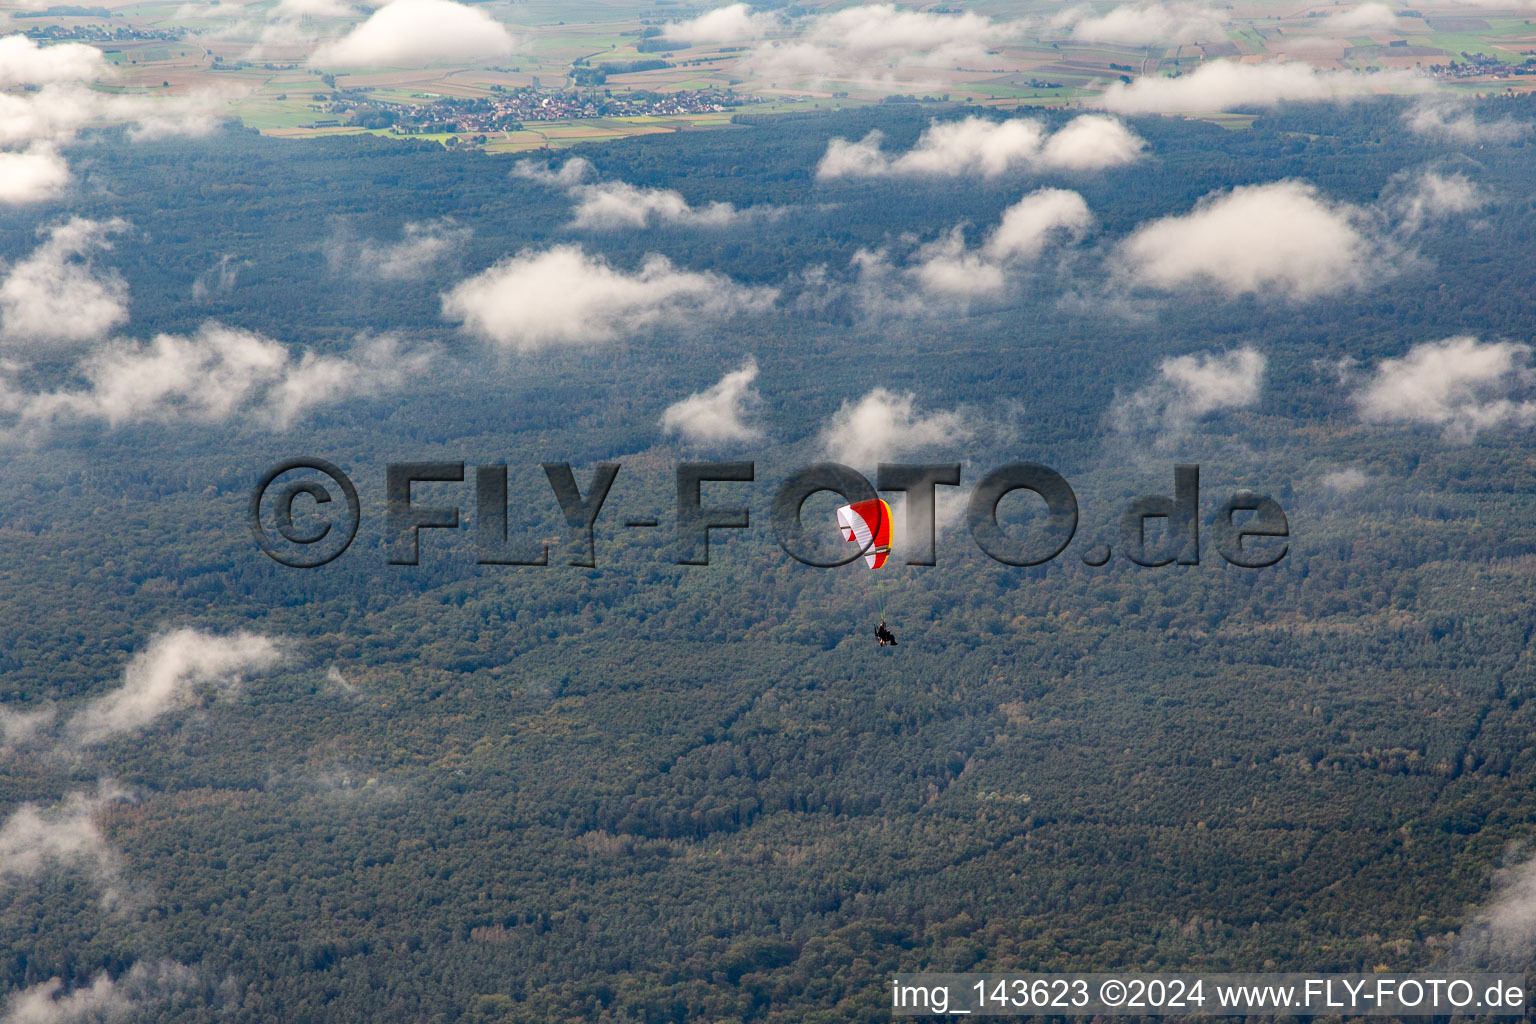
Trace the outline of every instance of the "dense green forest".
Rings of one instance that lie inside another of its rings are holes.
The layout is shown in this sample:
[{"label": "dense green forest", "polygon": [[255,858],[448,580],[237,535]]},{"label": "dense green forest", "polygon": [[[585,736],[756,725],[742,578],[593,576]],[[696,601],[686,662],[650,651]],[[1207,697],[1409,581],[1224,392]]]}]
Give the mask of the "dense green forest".
[{"label": "dense green forest", "polygon": [[[192,141],[84,137],[69,153],[80,187],[59,204],[1,210],[0,256],[13,265],[38,245],[37,229],[72,216],[128,222],[96,262],[127,283],[131,338],[196,331],[208,319],[329,355],[386,329],[433,354],[403,388],[318,409],[282,429],[255,422],[67,423],[0,448],[0,698],[7,713],[69,712],[121,685],[128,662],[165,630],[250,631],[280,640],[284,660],[132,732],[82,747],[16,740],[0,754],[0,811],[56,807],[109,781],[127,794],[94,805],[108,853],[28,871],[0,863],[0,986],[11,990],[171,971],[137,1011],[153,1021],[884,1021],[889,974],[917,970],[1418,970],[1444,961],[1536,832],[1533,666],[1536,446],[1525,427],[1448,440],[1438,428],[1360,423],[1339,374],[1451,335],[1529,342],[1536,270],[1528,140],[1456,148],[1408,133],[1399,100],[1280,108],[1237,130],[1175,117],[1127,121],[1148,146],[1141,160],[1107,171],[939,181],[815,179],[827,141],[882,129],[889,150],[910,147],[936,111],[899,105],[659,136],[538,156],[539,165],[581,155],[602,179],[678,190],[688,201],[782,210],[728,230],[666,224],[601,234],[571,227],[570,198],[501,157],[365,138],[283,143],[234,128]],[[1061,558],[1031,569],[989,561],[959,525],[941,534],[936,567],[892,565],[878,594],[863,566],[811,570],[778,549],[766,514],[779,481],[814,460],[829,418],[876,387],[915,394],[920,410],[964,408],[972,437],[912,460],[963,462],[965,485],[1008,461],[1047,463],[1071,481],[1082,507],[1078,539]],[[1423,167],[1466,175],[1486,199],[1474,216],[1427,223],[1402,244],[1385,279],[1325,298],[1108,295],[1103,262],[1136,226],[1238,185],[1304,178],[1332,200],[1378,211]],[[441,293],[517,250],[575,240],[628,269],[650,254],[782,293],[766,313],[642,330],[600,347],[499,353],[444,320]],[[1080,192],[1096,227],[1007,300],[926,316],[881,316],[856,302],[854,255],[968,223],[976,234],[1025,192],[1048,185]],[[458,504],[464,530],[424,532],[419,566],[390,566],[383,541],[385,465],[435,460],[507,465],[516,532],[558,536],[560,515],[539,463],[571,462],[583,487],[599,461],[623,465],[597,529],[597,567],[476,565],[472,484],[418,487],[418,502]],[[1290,518],[1288,556],[1268,570],[1230,568],[1206,541],[1199,566],[1084,565],[1080,551],[1118,541],[1118,512],[1137,494],[1171,494],[1176,462],[1200,464],[1203,519],[1242,488],[1273,494]],[[358,483],[363,531],[346,555],[316,571],[279,567],[254,545],[244,514],[252,485],[270,463],[301,454],[335,461]],[[1248,346],[1269,360],[1260,398],[1155,441],[1110,415],[1171,357]],[[711,485],[711,500],[749,505],[751,527],[713,534],[709,567],[678,566],[670,545],[678,462],[753,459],[754,483]],[[703,447],[662,435],[662,411],[752,355],[765,440]],[[451,256],[403,282],[350,273],[332,255],[348,239],[399,239],[408,224],[448,219],[465,232]],[[30,354],[29,380],[67,382],[77,355],[65,346]],[[1487,100],[1478,116],[1532,121],[1527,102]],[[902,644],[878,649],[869,633],[882,605]],[[662,520],[651,533],[618,525],[641,514]],[[1363,486],[1327,483],[1348,468]]]}]

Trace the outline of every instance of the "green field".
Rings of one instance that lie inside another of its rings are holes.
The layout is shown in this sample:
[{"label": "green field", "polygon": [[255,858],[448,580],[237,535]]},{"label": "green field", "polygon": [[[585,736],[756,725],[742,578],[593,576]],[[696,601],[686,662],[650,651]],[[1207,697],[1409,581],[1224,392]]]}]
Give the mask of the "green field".
[{"label": "green field", "polygon": [[[383,102],[408,103],[424,97],[487,96],[491,85],[568,89],[577,60],[598,66],[617,61],[669,59],[670,68],[615,74],[602,86],[611,92],[734,89],[740,96],[772,99],[771,106],[743,106],[745,112],[806,108],[792,101],[826,103],[830,94],[847,94],[846,106],[875,101],[892,92],[947,97],[993,107],[1091,105],[1096,94],[1125,74],[1197,70],[1206,60],[1198,45],[1072,43],[1069,30],[1050,28],[1039,37],[1006,40],[980,60],[968,58],[958,67],[904,70],[897,67],[841,70],[822,78],[763,73],[761,65],[744,64],[747,47],[700,45],[667,53],[636,50],[642,29],[695,15],[710,6],[617,0],[538,0],[526,3],[492,3],[485,9],[508,25],[521,42],[515,56],[492,68],[441,67],[414,72],[385,67],[333,68],[339,90],[362,90]],[[266,71],[250,53],[271,4],[247,4],[237,16],[211,17],[209,10],[167,2],[143,2],[117,9],[125,25],[163,29],[172,25],[209,34],[176,42],[142,41],[104,44],[107,58],[120,72],[118,89],[159,89],[165,81],[173,94],[208,86],[249,90],[233,109],[253,128],[286,133],[334,134],[351,129],[305,129],[316,120],[329,119],[309,109],[314,93],[329,91],[315,74]],[[1398,22],[1412,46],[1444,50],[1446,60],[1459,60],[1462,53],[1482,55],[1507,64],[1522,62],[1536,31],[1526,18],[1468,14],[1465,6],[1418,7],[1425,22]],[[1251,60],[1282,46],[1293,59],[1307,51],[1296,41],[1328,39],[1323,18],[1304,18],[1307,8],[1264,4],[1232,7],[1226,38]],[[683,127],[707,127],[728,119],[704,117],[676,120],[598,119],[589,123],[533,125],[490,143],[493,149],[512,149],[621,138]],[[1354,32],[1337,38],[1330,56],[1317,58],[1318,66],[1371,70],[1404,65],[1385,44],[1402,34]],[[998,18],[1060,13],[1058,6],[985,0],[964,5],[967,11]],[[1456,81],[1450,89],[1477,93],[1527,89],[1536,83],[1523,79]],[[321,31],[341,31],[346,21],[320,18]],[[1028,84],[1032,79],[1059,83],[1063,89],[1043,89]],[[1416,61],[1425,66],[1443,59],[1425,56]],[[830,5],[810,5],[810,13],[830,9]],[[1457,30],[1434,31],[1437,22]]]}]

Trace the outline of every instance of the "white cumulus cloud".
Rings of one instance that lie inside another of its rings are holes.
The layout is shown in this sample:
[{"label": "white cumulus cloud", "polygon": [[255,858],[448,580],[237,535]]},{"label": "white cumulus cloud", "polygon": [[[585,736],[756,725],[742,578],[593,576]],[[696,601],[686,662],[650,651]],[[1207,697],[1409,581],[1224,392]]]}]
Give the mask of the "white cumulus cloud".
[{"label": "white cumulus cloud", "polygon": [[916,396],[912,393],[898,394],[877,386],[856,402],[843,402],[820,438],[821,449],[833,460],[856,468],[867,469],[907,453],[953,445],[974,435],[959,410],[937,411],[921,416],[916,410]]},{"label": "white cumulus cloud", "polygon": [[1132,284],[1169,291],[1199,286],[1213,286],[1231,295],[1250,293],[1280,296],[1296,300],[1340,292],[1364,284],[1377,269],[1374,244],[1362,226],[1362,211],[1324,198],[1311,183],[1287,180],[1206,195],[1189,214],[1168,216],[1139,227],[1117,250],[1120,271]]},{"label": "white cumulus cloud", "polygon": [[785,24],[782,19],[771,13],[754,13],[747,3],[734,3],[688,20],[667,25],[664,31],[665,38],[690,43],[712,43],[725,44],[746,42],[762,39],[782,29]]},{"label": "white cumulus cloud", "polygon": [[120,858],[96,823],[98,812],[108,804],[128,798],[128,794],[109,780],[100,780],[96,793],[74,792],[55,805],[21,804],[0,827],[0,887],[27,882],[51,871],[78,870],[89,875],[102,892],[103,902],[110,910],[119,900]]},{"label": "white cumulus cloud", "polygon": [[0,828],[0,878],[12,881],[27,879],[53,868],[83,866],[94,871],[107,872],[112,869],[112,854],[104,837],[93,821],[93,814],[102,801],[81,793],[74,793],[59,805],[48,807],[27,803],[17,808]]},{"label": "white cumulus cloud", "polygon": [[105,73],[109,67],[101,51],[92,46],[74,42],[43,46],[21,33],[0,37],[0,89],[22,85],[36,85],[72,81],[88,81]]},{"label": "white cumulus cloud", "polygon": [[170,997],[178,991],[195,984],[195,977],[191,969],[171,961],[146,962],[141,961],[115,979],[104,971],[87,984],[64,992],[62,979],[54,978],[15,992],[8,998],[0,1024],[94,1024],[125,1019],[134,1012]]},{"label": "white cumulus cloud", "polygon": [[718,273],[681,270],[660,254],[649,254],[636,272],[616,269],[600,257],[589,255],[579,245],[559,245],[543,251],[525,250],[458,284],[443,297],[444,315],[478,336],[516,350],[527,351],[552,346],[602,342],[657,325],[680,325],[700,319],[767,310],[778,296],[775,289],[743,286]]},{"label": "white cumulus cloud", "polygon": [[1346,10],[1332,13],[1320,20],[1322,28],[1329,31],[1348,34],[1391,32],[1398,29],[1399,21],[1397,12],[1389,4],[1372,1]]},{"label": "white cumulus cloud", "polygon": [[[173,135],[205,134],[216,125],[218,112],[225,99],[210,91],[193,95],[156,97],[100,92],[62,76],[69,66],[66,61],[54,68],[58,75],[41,86],[31,83],[20,92],[0,92],[0,203],[24,203],[53,198],[64,192],[71,176],[60,148],[89,123],[113,123],[130,125],[130,138],[136,141]],[[4,73],[4,60],[0,57],[0,73]]]},{"label": "white cumulus cloud", "polygon": [[701,207],[692,207],[676,190],[638,187],[622,182],[605,182],[596,184],[575,186],[572,227],[591,229],[644,228],[656,222],[707,227],[724,227],[746,215],[727,202],[713,202]]},{"label": "white cumulus cloud", "polygon": [[978,48],[1007,41],[1018,36],[1022,26],[1012,23],[996,21],[972,12],[948,13],[901,10],[893,4],[866,4],[853,6],[815,17],[804,36],[811,41],[842,46],[865,53],[916,52],[942,50],[948,48]]},{"label": "white cumulus cloud", "polygon": [[1519,972],[1525,970],[1536,935],[1536,860],[1527,858],[1498,870],[1493,879],[1492,898],[1461,930],[1445,961],[1454,968],[1464,971],[1478,970]]},{"label": "white cumulus cloud", "polygon": [[1419,135],[1442,141],[1464,144],[1511,142],[1529,135],[1530,126],[1507,118],[1491,121],[1479,121],[1469,103],[1449,97],[1423,97],[1405,112],[1405,121],[1411,131]]},{"label": "white cumulus cloud", "polygon": [[566,160],[557,168],[547,164],[541,164],[531,160],[520,160],[514,166],[512,172],[514,176],[525,178],[549,187],[569,188],[588,180],[596,174],[592,164],[584,158],[573,157]]},{"label": "white cumulus cloud", "polygon": [[96,268],[92,256],[113,246],[109,236],[127,230],[127,223],[119,219],[98,221],[77,217],[41,230],[45,240],[27,257],[10,267],[0,281],[0,335],[9,340],[73,342],[96,338],[127,320],[127,286],[117,273]]},{"label": "white cumulus cloud", "polygon": [[1139,3],[1119,5],[1100,15],[1086,9],[1076,9],[1054,19],[1054,24],[1071,28],[1072,39],[1084,42],[1100,42],[1142,46],[1158,44],[1174,45],[1225,40],[1226,12],[1193,3]]},{"label": "white cumulus cloud", "polygon": [[38,202],[56,197],[62,193],[70,178],[70,172],[66,162],[52,143],[39,141],[20,151],[0,151],[0,204],[18,204]]},{"label": "white cumulus cloud", "polygon": [[1038,189],[1006,209],[998,225],[989,233],[979,248],[971,249],[965,246],[963,229],[957,226],[938,240],[920,248],[908,271],[926,293],[958,298],[996,294],[1005,288],[1011,263],[1035,260],[1052,240],[1080,238],[1092,224],[1092,216],[1084,199],[1076,192],[1059,189]]},{"label": "white cumulus cloud", "polygon": [[1095,115],[1084,115],[1075,118],[1047,139],[1037,165],[1046,170],[1087,171],[1122,165],[1139,159],[1145,142],[1116,119]]},{"label": "white cumulus cloud", "polygon": [[388,281],[408,281],[418,278],[432,266],[456,253],[473,231],[447,218],[423,222],[407,222],[403,227],[399,241],[364,240],[354,243],[341,238],[333,239],[326,249],[327,257],[334,268],[362,277],[373,277]]},{"label": "white cumulus cloud", "polygon": [[724,227],[755,216],[777,214],[777,210],[770,208],[739,210],[729,202],[712,202],[702,206],[692,206],[677,190],[636,186],[620,181],[592,181],[597,173],[587,159],[570,158],[557,168],[525,160],[514,167],[514,174],[550,187],[564,189],[573,201],[572,228],[593,230],[638,229],[662,223],[696,227]]},{"label": "white cumulus cloud", "polygon": [[84,1024],[88,1022],[121,1018],[131,1010],[131,1002],[120,993],[111,978],[103,973],[88,985],[64,993],[62,979],[57,977],[16,992],[6,1001],[4,1018],[0,1018],[0,1024]]},{"label": "white cumulus cloud", "polygon": [[38,392],[19,391],[6,377],[15,367],[0,372],[0,420],[9,420],[13,429],[27,433],[61,422],[101,420],[112,426],[138,422],[220,422],[239,416],[272,428],[284,428],[316,406],[401,386],[427,363],[425,351],[404,352],[393,338],[386,336],[361,343],[346,357],[325,356],[309,351],[298,353],[278,341],[209,321],[191,336],[162,334],[143,344],[124,339],[113,341],[86,356],[75,370],[86,386]]},{"label": "white cumulus cloud", "polygon": [[1392,205],[1403,229],[1409,232],[1415,232],[1427,222],[1455,215],[1473,212],[1483,207],[1486,201],[1482,191],[1463,173],[1442,173],[1426,170],[1414,176],[1408,186],[1395,198]]},{"label": "white cumulus cloud", "polygon": [[340,0],[281,0],[272,13],[278,17],[293,19],[308,17],[343,17],[352,13],[354,8]]},{"label": "white cumulus cloud", "polygon": [[928,310],[931,300],[960,305],[1003,294],[1019,269],[1037,260],[1050,244],[1079,240],[1093,225],[1093,216],[1080,194],[1069,190],[1046,188],[1033,191],[1006,209],[999,222],[975,248],[967,245],[965,225],[955,225],[939,237],[916,248],[901,266],[894,265],[885,251],[860,250],[852,260],[859,273],[858,300],[867,309],[886,314],[919,315]]},{"label": "white cumulus cloud", "polygon": [[820,80],[832,77],[888,78],[893,69],[916,67],[953,67],[958,64],[984,62],[990,48],[1022,38],[1028,28],[1023,21],[996,21],[972,12],[954,13],[902,10],[891,4],[862,4],[832,12],[794,19],[787,25],[788,36],[763,41],[743,64],[748,72],[774,81],[787,78]]},{"label": "white cumulus cloud", "polygon": [[1030,193],[1006,209],[998,224],[988,236],[983,246],[982,254],[990,261],[999,262],[1016,259],[1032,259],[1038,256],[1054,237],[1079,237],[1092,225],[1092,217],[1086,202],[1080,194],[1069,190],[1046,188]]},{"label": "white cumulus cloud", "polygon": [[69,182],[68,166],[58,149],[90,122],[126,123],[133,126],[131,134],[134,139],[177,133],[194,134],[211,130],[220,100],[210,92],[191,96],[157,97],[101,92],[87,87],[90,82],[110,74],[111,68],[98,48],[80,43],[42,45],[20,33],[0,37],[0,90],[22,87],[19,91],[0,92],[0,204],[28,203],[59,196]]},{"label": "white cumulus cloud", "polygon": [[1415,345],[1403,357],[1379,361],[1372,374],[1351,395],[1362,422],[1388,424],[1423,424],[1441,427],[1446,440],[1460,443],[1470,442],[1481,431],[1507,426],[1529,427],[1536,422],[1536,401],[1529,398],[1533,381],[1529,346],[1510,342],[1482,342],[1469,335]]},{"label": "white cumulus cloud", "polygon": [[762,437],[762,430],[748,422],[749,415],[762,401],[754,385],[759,372],[756,360],[749,357],[740,368],[724,375],[718,383],[704,391],[695,393],[671,405],[664,411],[661,422],[664,433],[681,435],[684,439],[697,443],[713,443],[757,440]]},{"label": "white cumulus cloud", "polygon": [[1111,85],[1099,101],[1105,109],[1124,114],[1209,112],[1228,110],[1238,107],[1271,107],[1287,101],[1321,102],[1336,101],[1387,91],[1427,91],[1433,84],[1404,73],[1388,72],[1368,73],[1316,70],[1306,64],[1273,62],[1253,64],[1222,60],[1207,62],[1193,72],[1176,77],[1142,76],[1128,85],[1118,82]]},{"label": "white cumulus cloud", "polygon": [[[961,300],[996,294],[1004,290],[1008,280],[1001,262],[989,260],[980,252],[967,247],[963,227],[957,225],[937,239],[920,247],[904,271],[924,293]],[[866,269],[875,269],[872,263]]]},{"label": "white cumulus cloud", "polygon": [[977,116],[929,125],[912,149],[893,157],[881,148],[882,133],[875,130],[858,142],[832,139],[817,168],[817,177],[824,180],[845,177],[978,175],[991,178],[1022,169],[1086,171],[1122,165],[1137,160],[1145,143],[1117,120],[1099,115],[1078,116],[1054,134],[1048,134],[1040,121],[1022,118],[994,121]]},{"label": "white cumulus cloud", "polygon": [[179,135],[203,135],[215,128],[220,108],[228,98],[211,91],[188,95],[154,97],[95,91],[79,83],[63,82],[20,93],[0,93],[0,145],[11,147],[43,140],[59,144],[67,141],[89,122],[107,122],[133,125],[129,136],[136,141]]},{"label": "white cumulus cloud", "polygon": [[904,260],[894,262],[888,250],[859,250],[851,260],[859,278],[853,296],[864,309],[878,315],[918,316],[937,311],[948,312],[976,301],[1003,295],[1025,267],[1037,262],[1050,245],[1079,240],[1093,226],[1093,217],[1081,195],[1069,190],[1046,188],[1031,192],[1005,210],[1000,220],[975,247],[966,242],[967,225],[958,224],[906,254]]},{"label": "white cumulus cloud", "polygon": [[510,32],[482,9],[448,0],[391,0],[342,38],[319,48],[310,59],[311,65],[415,67],[446,61],[474,61],[508,56],[518,44]]},{"label": "white cumulus cloud", "polygon": [[245,632],[221,635],[183,628],[158,635],[127,664],[121,687],[89,702],[68,721],[66,729],[76,744],[90,745],[120,734],[139,731],[163,714],[191,704],[199,687],[212,686],[225,691],[236,687],[245,673],[268,669],[277,664],[281,657],[277,644],[268,637]]},{"label": "white cumulus cloud", "polygon": [[1342,495],[1354,493],[1362,489],[1371,482],[1371,477],[1358,467],[1346,467],[1327,472],[1318,477],[1318,483],[1331,494]]},{"label": "white cumulus cloud", "polygon": [[22,710],[0,706],[0,749],[9,749],[28,744],[54,722],[56,715],[56,708],[49,703],[40,707],[28,710]]},{"label": "white cumulus cloud", "polygon": [[1258,401],[1266,367],[1265,357],[1251,347],[1223,353],[1199,353],[1165,359],[1160,365],[1157,377],[1145,386],[1117,403],[1110,416],[1121,433],[1154,433],[1163,439],[1180,437],[1197,420],[1221,411],[1252,406]]}]

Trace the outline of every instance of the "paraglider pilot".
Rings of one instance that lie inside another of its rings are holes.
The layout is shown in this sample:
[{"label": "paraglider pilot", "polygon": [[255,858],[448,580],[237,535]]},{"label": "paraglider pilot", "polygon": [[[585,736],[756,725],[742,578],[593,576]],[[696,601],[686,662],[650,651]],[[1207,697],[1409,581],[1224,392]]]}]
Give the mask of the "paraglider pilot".
[{"label": "paraglider pilot", "polygon": [[[836,512],[839,528],[844,541],[859,543],[864,560],[868,568],[878,570],[886,564],[892,547],[892,525],[890,508],[883,499],[874,498],[837,508]],[[895,646],[898,640],[887,627],[883,617],[883,601],[881,601],[882,614],[875,633],[880,646]]]}]

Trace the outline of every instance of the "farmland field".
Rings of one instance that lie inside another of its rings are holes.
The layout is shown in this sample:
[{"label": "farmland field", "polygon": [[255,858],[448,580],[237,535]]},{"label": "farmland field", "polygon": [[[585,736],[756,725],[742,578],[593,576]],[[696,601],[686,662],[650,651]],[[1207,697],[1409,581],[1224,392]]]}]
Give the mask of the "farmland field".
[{"label": "farmland field", "polygon": [[[772,44],[760,54],[736,43],[695,42],[676,50],[653,45],[670,24],[708,9],[682,4],[543,0],[531,3],[482,5],[504,22],[518,42],[513,52],[496,61],[430,62],[426,67],[354,66],[329,68],[308,58],[316,32],[333,37],[348,23],[328,15],[299,23],[274,20],[269,4],[137,3],[113,6],[109,29],[139,31],[148,38],[116,41],[102,48],[117,71],[114,88],[165,97],[200,95],[259,130],[293,136],[337,134],[333,119],[348,125],[368,103],[403,104],[406,111],[438,99],[468,101],[493,99],[502,90],[534,89],[582,95],[582,68],[602,69],[602,95],[731,92],[735,104],[754,99],[775,105],[748,109],[777,109],[786,101],[846,108],[901,93],[998,106],[1093,106],[1105,89],[1126,77],[1190,73],[1219,58],[1304,61],[1319,69],[1419,73],[1430,64],[1464,60],[1463,53],[1515,68],[1536,52],[1536,32],[1529,19],[1495,10],[1473,16],[1457,4],[1434,4],[1365,31],[1329,21],[1338,7],[1237,3],[1220,34],[1200,42],[1079,40],[1071,27],[1057,27],[1054,4],[967,4],[973,15],[1041,20],[1037,31],[994,43],[985,54],[919,67],[896,63],[855,75],[806,73],[777,60]],[[704,111],[684,116],[574,112],[541,124],[473,130],[428,130],[422,137],[474,136],[495,152],[721,124],[730,119]],[[1462,72],[1444,86],[1465,93],[1526,92],[1534,79],[1520,74],[1499,78]],[[28,15],[18,26],[87,33],[97,24],[88,18]],[[334,110],[315,98],[335,90],[344,98]],[[836,12],[837,3],[802,4],[806,12]],[[1396,81],[1379,91],[1398,91],[1404,82]]]}]

